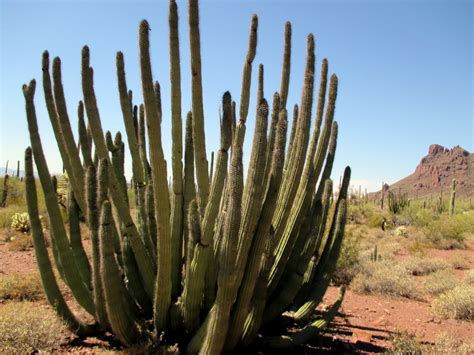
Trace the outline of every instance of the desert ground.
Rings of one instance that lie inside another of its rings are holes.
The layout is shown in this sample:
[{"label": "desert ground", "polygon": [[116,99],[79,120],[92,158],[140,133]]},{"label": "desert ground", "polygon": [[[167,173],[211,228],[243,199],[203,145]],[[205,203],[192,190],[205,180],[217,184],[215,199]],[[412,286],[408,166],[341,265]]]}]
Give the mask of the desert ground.
[{"label": "desert ground", "polygon": [[[425,353],[472,353],[474,327],[474,205],[468,198],[457,201],[455,214],[450,216],[446,207],[419,201],[412,201],[396,214],[390,211],[387,202],[382,210],[378,198],[369,199],[355,193],[351,200],[344,242],[332,283],[315,315],[335,300],[339,285],[347,285],[348,289],[338,314],[330,326],[308,343],[293,349],[293,353],[393,353],[421,351]],[[48,304],[43,293],[28,225],[23,225],[24,230],[11,222],[25,211],[22,182],[12,180],[10,201],[7,207],[0,209],[1,222],[0,239],[0,353],[41,351],[66,353],[139,352],[141,348],[125,349],[111,336],[81,339],[70,333],[56,317],[53,310]],[[87,317],[75,303],[67,287],[61,283],[61,288],[71,308],[83,316]],[[250,349],[253,353],[275,353],[262,340]],[[84,248],[90,257],[91,244],[84,226]],[[48,239],[48,227],[45,222],[44,228]]]}]

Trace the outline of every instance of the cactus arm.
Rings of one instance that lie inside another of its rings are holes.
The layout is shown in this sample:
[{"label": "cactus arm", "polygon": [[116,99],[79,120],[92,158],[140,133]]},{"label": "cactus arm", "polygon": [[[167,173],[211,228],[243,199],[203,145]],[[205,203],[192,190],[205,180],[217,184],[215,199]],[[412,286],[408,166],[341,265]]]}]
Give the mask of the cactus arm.
[{"label": "cactus arm", "polygon": [[111,227],[113,223],[110,203],[107,200],[103,203],[101,211],[99,232],[100,248],[100,269],[101,281],[103,284],[106,303],[107,317],[114,334],[120,341],[124,345],[129,346],[135,342],[139,336],[139,331],[135,323],[134,317],[126,299],[127,291],[121,277],[120,271],[115,258],[112,241],[110,240],[112,232]]},{"label": "cactus arm", "polygon": [[214,168],[214,151],[212,151],[211,154],[211,159],[209,175],[210,179],[211,187],[212,185],[213,176]]},{"label": "cactus arm", "polygon": [[[60,154],[64,167],[70,178],[74,190],[79,190],[79,185],[83,182],[77,180],[73,172],[71,162],[67,152],[63,136],[62,136],[60,127],[58,114],[56,110],[56,106],[53,95],[51,79],[49,69],[49,52],[44,50],[42,58],[42,69],[43,73],[42,77],[43,81],[43,88],[47,110],[56,140]],[[83,212],[85,209],[85,200],[81,201],[79,196],[79,206]]]},{"label": "cactus arm", "polygon": [[[138,266],[142,275],[147,293],[152,298],[154,293],[155,270],[155,266],[150,258],[142,241],[139,236],[138,231],[131,217],[125,198],[122,193],[120,184],[112,169],[109,169],[109,180],[111,197],[120,219],[123,223],[125,229],[125,233],[129,235],[132,247],[137,259]],[[103,131],[101,126],[100,117],[93,85],[93,70],[90,66],[89,48],[87,46],[82,49],[82,85],[85,105],[90,127],[96,150],[97,155],[99,159],[107,159],[110,165],[110,160],[105,142]]]},{"label": "cactus arm", "polygon": [[[314,245],[310,248],[317,248],[318,243],[320,243],[320,235],[322,238],[322,233],[318,235],[319,228],[314,238],[309,238],[307,237],[314,227],[314,218],[315,210],[318,204],[321,204],[321,198],[325,196],[322,190],[326,188],[327,180],[330,178],[337,144],[337,136],[338,130],[337,123],[333,121],[328,151],[324,169],[322,174],[318,188],[312,198],[311,206],[307,211],[302,224],[298,233],[297,239],[287,266],[285,273],[286,274],[295,272],[297,265],[299,265],[301,260],[301,255],[309,245]],[[321,225],[322,232],[324,232],[328,205],[324,204],[325,199],[323,198],[321,219],[317,222],[316,226]],[[321,210],[317,213],[321,214]],[[314,252],[310,252],[311,256]],[[309,263],[309,258],[307,262]]]},{"label": "cactus arm", "polygon": [[80,336],[85,336],[92,335],[96,330],[95,325],[89,325],[79,320],[70,310],[62,295],[56,280],[49,257],[42,229],[42,225],[39,217],[35,178],[33,172],[32,149],[28,147],[25,152],[25,173],[26,195],[28,211],[32,230],[32,235],[38,268],[47,299],[50,304],[71,331]]},{"label": "cactus arm", "polygon": [[274,240],[274,231],[272,228],[265,243],[265,250],[262,258],[261,265],[258,277],[256,281],[254,293],[251,302],[252,306],[244,326],[241,344],[244,346],[248,345],[256,339],[263,319],[263,316],[267,300],[267,294],[268,278],[274,258],[272,253]]},{"label": "cactus arm", "polygon": [[280,95],[280,108],[286,108],[290,78],[291,58],[291,41],[292,29],[291,24],[288,20],[285,25],[284,40],[284,52],[283,57],[282,72],[280,88],[279,97]]},{"label": "cactus arm", "polygon": [[145,20],[140,23],[140,61],[142,81],[142,89],[144,98],[150,149],[150,156],[154,195],[155,217],[157,222],[158,238],[157,258],[158,262],[155,291],[154,318],[156,329],[159,332],[165,329],[167,325],[169,310],[171,303],[171,237],[169,191],[168,186],[166,168],[161,139],[161,119],[160,108],[155,96],[158,92],[153,89],[153,83],[149,51],[149,24]]},{"label": "cactus arm", "polygon": [[91,267],[83,247],[81,237],[80,222],[79,218],[80,212],[79,207],[76,201],[71,185],[68,186],[68,213],[70,246],[73,253],[78,270],[84,282],[90,290],[92,289],[91,278]]},{"label": "cactus arm", "polygon": [[[185,137],[185,149],[184,158],[185,162],[184,167],[184,210],[183,233],[185,240],[185,245],[187,245],[188,231],[187,227],[188,223],[187,219],[188,213],[188,208],[190,203],[196,196],[194,177],[194,157],[192,131],[192,113],[188,112],[186,120]],[[189,265],[191,261],[192,255],[187,254],[187,249],[185,249],[185,255],[186,265]]]},{"label": "cactus arm", "polygon": [[52,67],[53,71],[53,90],[58,116],[59,127],[64,140],[65,146],[70,162],[73,174],[79,186],[77,186],[75,190],[75,195],[78,201],[81,201],[80,206],[84,201],[84,188],[81,182],[84,182],[84,173],[79,156],[79,152],[73,135],[68,115],[64,93],[61,76],[61,61],[59,57],[54,58]]},{"label": "cactus arm", "polygon": [[306,343],[313,339],[325,328],[326,328],[336,315],[343,301],[345,292],[345,287],[341,287],[339,291],[338,297],[332,306],[325,312],[323,316],[296,332],[287,335],[268,337],[264,339],[265,344],[266,344],[272,348],[281,349],[285,349]]},{"label": "cactus arm", "polygon": [[329,201],[332,191],[332,183],[329,179],[326,184],[324,193],[323,202],[317,201],[313,209],[310,209],[308,214],[311,219],[308,224],[301,227],[300,234],[306,235],[306,244],[295,254],[295,259],[290,261],[286,271],[282,277],[281,286],[276,295],[268,305],[264,315],[265,324],[279,316],[294,299],[304,281],[304,275],[307,267],[313,254],[313,251],[318,241],[319,228],[321,224],[323,215],[323,209],[329,208]]},{"label": "cactus arm", "polygon": [[288,164],[291,159],[293,155],[293,148],[296,134],[296,130],[298,126],[299,107],[296,103],[293,108],[293,115],[289,140],[287,152],[287,157],[285,160],[284,171],[286,172],[288,169]]},{"label": "cactus arm", "polygon": [[239,234],[239,241],[237,259],[237,267],[239,274],[236,284],[240,284],[245,267],[254,232],[261,210],[264,190],[260,185],[264,178],[264,174],[266,159],[266,149],[267,143],[266,136],[268,120],[268,105],[265,99],[262,99],[260,105],[256,122],[251,154],[247,177],[242,199],[242,219]]},{"label": "cactus arm", "polygon": [[456,179],[453,179],[452,182],[451,192],[450,205],[449,213],[451,216],[454,215],[455,211],[455,207],[456,191]]},{"label": "cactus arm", "polygon": [[268,182],[272,161],[273,153],[277,131],[278,120],[279,116],[280,108],[280,96],[276,91],[273,96],[272,108],[271,117],[271,121],[267,146],[267,154],[265,166],[264,181],[265,187]]},{"label": "cactus arm", "polygon": [[199,315],[202,298],[202,290],[204,286],[204,273],[198,273],[200,255],[203,253],[213,252],[210,248],[199,248],[199,243],[201,239],[202,232],[197,204],[194,199],[189,206],[188,223],[189,223],[188,252],[189,255],[194,255],[190,265],[186,265],[187,275],[185,281],[185,285],[182,298],[183,300],[182,311],[185,329],[190,333],[198,327],[199,323]]},{"label": "cactus arm", "polygon": [[171,99],[172,131],[172,158],[173,186],[173,208],[171,216],[172,224],[171,230],[172,250],[172,275],[172,298],[175,299],[181,290],[182,245],[183,241],[183,206],[184,202],[183,189],[183,165],[182,158],[183,154],[182,131],[181,92],[181,81],[180,62],[179,41],[177,5],[175,0],[170,0],[169,7],[169,32],[170,64]]},{"label": "cactus arm", "polygon": [[143,188],[144,179],[143,168],[139,154],[138,142],[137,141],[132,105],[127,90],[127,86],[124,67],[124,58],[122,52],[117,52],[116,58],[117,76],[118,85],[121,108],[128,141],[128,145],[132,160],[132,164],[133,178],[135,183],[138,184],[138,189]]},{"label": "cactus arm", "polygon": [[284,160],[287,128],[287,111],[284,109],[280,112],[274,153],[270,175],[270,179],[266,191],[265,198],[257,228],[250,252],[249,259],[247,264],[237,300],[232,316],[229,334],[226,347],[233,349],[244,332],[245,321],[250,310],[252,297],[255,293],[254,292],[255,285],[259,283],[258,277],[262,255],[268,246],[268,236],[271,230],[271,222],[277,201],[278,193],[282,176]]},{"label": "cactus arm", "polygon": [[224,226],[224,230],[222,244],[219,259],[218,289],[215,304],[215,312],[209,322],[201,350],[199,354],[220,354],[223,348],[228,330],[230,311],[235,298],[235,293],[237,273],[235,267],[241,215],[241,203],[243,188],[242,148],[237,138],[233,147],[229,180],[229,206]]},{"label": "cactus arm", "polygon": [[192,89],[193,138],[196,174],[199,198],[199,210],[204,213],[208,198],[209,190],[208,162],[206,156],[206,151],[204,125],[202,82],[201,56],[198,0],[188,0],[189,29],[191,60],[191,74],[192,79],[191,83]]},{"label": "cactus arm", "polygon": [[142,163],[143,169],[144,181],[146,185],[148,184],[149,172],[149,163],[147,157],[146,139],[145,116],[145,109],[143,103],[139,107],[139,119],[138,128],[139,126],[138,133],[138,140],[139,146],[140,156]]},{"label": "cactus arm", "polygon": [[[311,118],[311,110],[313,94],[314,76],[314,64],[315,60],[314,53],[314,38],[311,33],[307,39],[307,57],[304,83],[301,102],[301,111],[298,118],[294,142],[290,158],[287,165],[287,169],[284,175],[280,192],[280,196],[273,222],[275,229],[275,235],[277,246],[277,250],[281,249],[279,240],[282,239],[287,220],[290,213],[298,186],[297,182],[301,179],[309,137],[309,130]],[[271,281],[275,278],[275,272],[277,268],[273,267],[271,275]],[[275,286],[273,280],[269,292],[271,293]],[[279,263],[280,257],[276,258],[275,262]]]},{"label": "cactus arm", "polygon": [[311,198],[315,189],[317,180],[321,172],[328,148],[329,144],[334,116],[335,105],[337,94],[337,78],[334,74],[331,78],[329,100],[328,107],[326,111],[325,124],[318,144],[319,128],[316,124],[308,154],[308,160],[303,171],[303,175],[297,190],[296,195],[293,201],[293,205],[286,221],[281,239],[275,252],[276,257],[270,277],[269,292],[273,292],[276,288],[283,273],[296,241],[299,229],[304,218],[306,211],[310,204]]},{"label": "cactus arm", "polygon": [[81,148],[83,159],[83,164],[86,170],[88,166],[93,165],[91,150],[91,146],[87,131],[87,129],[84,118],[84,106],[82,101],[79,101],[77,113],[78,113],[78,124],[79,140]]},{"label": "cactus arm", "polygon": [[69,243],[59,209],[46,162],[38,130],[37,120],[34,102],[34,98],[36,83],[33,79],[29,85],[24,85],[23,89],[26,105],[28,125],[34,157],[44,194],[49,217],[52,234],[56,244],[60,263],[63,269],[66,281],[78,302],[91,314],[95,314],[95,308],[93,302],[91,293],[83,282],[78,273],[73,254],[70,248]]},{"label": "cactus arm", "polygon": [[[202,224],[202,233],[195,248],[188,248],[188,255],[192,256],[192,262],[188,268],[182,297],[183,301],[183,310],[185,326],[186,330],[190,331],[197,327],[201,301],[204,289],[207,270],[213,256],[213,243],[212,239],[214,232],[214,224],[219,212],[219,207],[224,186],[224,182],[227,174],[228,150],[230,146],[232,138],[231,133],[231,96],[227,91],[223,97],[223,118],[221,124],[221,145],[218,155],[216,169],[216,175],[212,185],[209,199]],[[187,243],[191,243],[190,239]]]},{"label": "cactus arm", "polygon": [[346,167],[340,194],[337,202],[333,220],[325,246],[317,265],[313,282],[313,286],[306,302],[294,313],[293,318],[299,321],[306,319],[310,316],[314,309],[321,300],[325,293],[329,285],[331,276],[335,269],[339,255],[344,235],[344,230],[346,219],[347,201],[346,203],[347,194],[350,178],[350,168]]},{"label": "cactus arm", "polygon": [[[251,25],[250,29],[248,49],[246,57],[243,68],[242,81],[241,94],[240,101],[239,120],[245,122],[247,118],[249,106],[250,92],[251,81],[252,63],[255,57],[256,53],[257,39],[258,19],[257,15],[253,15],[251,21]],[[259,101],[256,102],[259,104]]]},{"label": "cactus arm", "polygon": [[[98,203],[101,202],[97,195],[98,188],[96,170],[92,165],[88,167],[86,174],[86,190],[87,212],[87,217],[90,233],[91,231],[92,257],[92,279],[94,303],[96,307],[96,313],[95,315],[99,323],[105,330],[109,325],[105,307],[104,290],[100,274],[100,269],[99,232],[99,222]],[[102,162],[99,165],[99,169],[104,169]]]}]

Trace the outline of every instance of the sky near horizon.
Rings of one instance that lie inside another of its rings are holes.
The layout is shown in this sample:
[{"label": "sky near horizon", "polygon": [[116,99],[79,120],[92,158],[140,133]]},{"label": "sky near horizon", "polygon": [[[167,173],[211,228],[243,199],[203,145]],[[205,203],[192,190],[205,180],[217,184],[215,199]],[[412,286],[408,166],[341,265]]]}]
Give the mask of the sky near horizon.
[{"label": "sky near horizon", "polygon": [[[339,88],[335,117],[339,124],[339,136],[333,177],[336,182],[347,164],[352,167],[352,184],[373,191],[378,189],[382,181],[393,183],[411,173],[434,142],[451,148],[457,144],[472,152],[474,148],[473,113],[473,57],[474,25],[473,2],[468,0],[415,0],[411,1],[373,0],[300,1],[296,0],[222,1],[200,1],[201,42],[203,87],[207,151],[217,150],[219,146],[219,107],[223,93],[228,89],[238,103],[240,92],[242,67],[246,52],[251,14],[259,14],[258,45],[252,75],[252,89],[243,162],[248,162],[255,120],[255,101],[258,64],[263,62],[265,69],[264,95],[270,103],[274,92],[279,90],[282,58],[284,24],[288,19],[293,25],[290,90],[287,108],[291,114],[293,104],[300,102],[306,51],[306,34],[313,32],[316,40],[316,80],[319,81],[321,60],[328,57],[330,73],[338,74]],[[95,78],[95,87],[104,129],[124,132],[116,82],[115,55],[119,49],[124,52],[128,87],[134,91],[134,103],[142,102],[138,56],[138,24],[143,17],[149,21],[151,29],[151,53],[154,78],[162,85],[164,147],[166,156],[170,158],[171,144],[167,1],[93,0],[80,1],[64,0],[1,0],[0,103],[0,167],[10,160],[10,168],[23,158],[24,150],[29,144],[21,85],[35,77],[38,82],[35,99],[41,137],[51,172],[59,172],[62,166],[46,110],[41,85],[41,56],[45,48],[49,50],[50,58],[61,57],[64,88],[72,125],[76,129],[76,106],[82,98],[80,79],[80,52],[83,45],[89,45]],[[191,102],[187,2],[178,0],[181,60],[183,120]],[[127,172],[132,169],[127,155]]]}]

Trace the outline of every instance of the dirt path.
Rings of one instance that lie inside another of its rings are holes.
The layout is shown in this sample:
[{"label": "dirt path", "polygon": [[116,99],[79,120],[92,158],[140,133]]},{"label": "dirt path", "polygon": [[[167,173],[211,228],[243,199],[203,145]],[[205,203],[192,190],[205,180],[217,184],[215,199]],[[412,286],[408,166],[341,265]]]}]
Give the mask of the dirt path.
[{"label": "dirt path", "polygon": [[[331,351],[362,352],[381,352],[390,347],[390,339],[393,334],[403,331],[416,334],[419,339],[426,342],[434,342],[439,334],[446,333],[458,339],[471,341],[474,333],[474,322],[469,322],[441,319],[433,315],[430,309],[430,303],[399,298],[392,298],[370,295],[360,295],[348,289],[340,313],[334,323],[334,327],[317,340],[319,346],[326,341]],[[37,272],[37,268],[33,250],[18,252],[9,250],[7,243],[0,242],[0,274],[25,273]],[[337,288],[331,287],[325,297],[324,303],[330,305],[337,295]],[[447,259],[453,256],[454,251],[432,251],[429,255]],[[472,269],[474,261],[474,250],[461,251],[469,260]],[[307,346],[311,349],[311,343]]]}]

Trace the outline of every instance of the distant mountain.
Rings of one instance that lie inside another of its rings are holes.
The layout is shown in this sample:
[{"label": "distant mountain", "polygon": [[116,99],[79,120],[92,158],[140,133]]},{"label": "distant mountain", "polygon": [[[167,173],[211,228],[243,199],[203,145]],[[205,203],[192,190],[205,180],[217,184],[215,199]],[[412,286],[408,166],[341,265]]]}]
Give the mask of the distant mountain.
[{"label": "distant mountain", "polygon": [[457,146],[449,149],[437,144],[434,144],[429,147],[428,155],[423,157],[413,173],[406,177],[391,185],[386,185],[383,190],[401,191],[408,194],[410,198],[417,198],[426,197],[434,194],[438,194],[442,191],[448,193],[451,188],[452,179],[455,178],[457,182],[456,192],[458,197],[474,197],[474,177],[473,173],[474,155],[461,147]]}]

